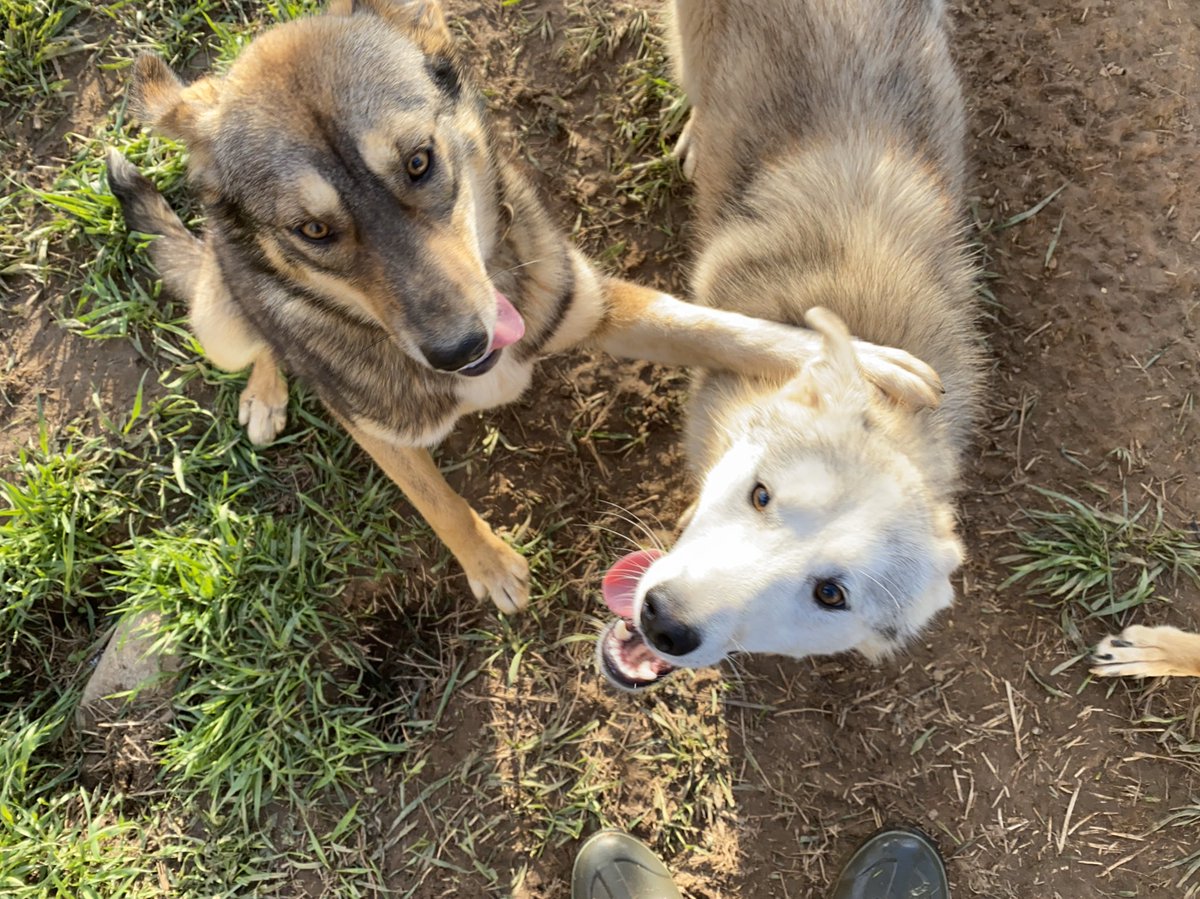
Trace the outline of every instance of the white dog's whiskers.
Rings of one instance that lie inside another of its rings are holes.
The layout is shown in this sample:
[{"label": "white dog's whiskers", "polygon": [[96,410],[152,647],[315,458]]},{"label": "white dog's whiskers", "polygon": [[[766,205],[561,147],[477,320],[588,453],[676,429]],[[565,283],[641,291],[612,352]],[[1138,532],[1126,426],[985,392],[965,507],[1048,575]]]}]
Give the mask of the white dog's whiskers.
[{"label": "white dog's whiskers", "polygon": [[[888,583],[872,575],[868,572],[862,570],[861,574],[881,588],[888,596],[892,601],[898,610],[902,610],[902,603],[895,593],[889,587]],[[892,586],[896,586],[893,582]]]},{"label": "white dog's whiskers", "polygon": [[591,525],[592,529],[598,532],[608,534],[616,538],[620,543],[627,544],[633,549],[637,550],[642,548],[640,544],[631,536],[618,530],[602,525]]},{"label": "white dog's whiskers", "polygon": [[[666,552],[666,548],[656,531],[639,516],[631,510],[611,501],[604,501],[604,504],[609,506],[616,511],[617,518],[632,526],[635,532],[640,532],[655,549]],[[635,546],[638,546],[637,542],[631,537],[622,537]],[[608,528],[598,528],[616,534],[617,532]],[[659,523],[661,529],[661,520]]]}]

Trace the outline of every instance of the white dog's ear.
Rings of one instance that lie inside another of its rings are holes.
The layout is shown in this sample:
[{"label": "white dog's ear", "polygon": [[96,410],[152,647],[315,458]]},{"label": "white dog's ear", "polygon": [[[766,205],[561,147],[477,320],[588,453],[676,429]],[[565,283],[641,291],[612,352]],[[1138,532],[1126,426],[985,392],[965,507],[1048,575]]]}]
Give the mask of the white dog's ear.
[{"label": "white dog's ear", "polygon": [[861,410],[867,405],[868,387],[859,366],[847,327],[837,315],[822,307],[812,307],[805,314],[806,324],[823,337],[821,350],[804,368],[792,383],[792,397],[802,403],[813,407],[849,411]]}]

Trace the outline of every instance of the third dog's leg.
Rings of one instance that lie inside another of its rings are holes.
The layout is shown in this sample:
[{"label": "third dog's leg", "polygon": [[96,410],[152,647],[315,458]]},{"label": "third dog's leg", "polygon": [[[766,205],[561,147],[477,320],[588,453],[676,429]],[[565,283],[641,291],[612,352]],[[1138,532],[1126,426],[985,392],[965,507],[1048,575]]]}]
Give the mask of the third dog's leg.
[{"label": "third dog's leg", "polygon": [[703,106],[703,86],[705,62],[709,57],[709,40],[714,33],[725,27],[724,17],[727,13],[721,3],[710,3],[703,0],[676,0],[667,6],[667,42],[676,80],[687,96],[691,111],[671,154],[681,162],[684,177],[693,181],[698,157],[696,119]]},{"label": "third dog's leg", "polygon": [[467,575],[470,588],[477,598],[490,597],[501,612],[512,613],[526,607],[529,599],[529,575],[527,561],[498,537],[461,496],[449,486],[426,449],[398,445],[371,435],[349,422],[343,422],[351,435],[399,487],[454,555]]},{"label": "third dog's leg", "polygon": [[1185,632],[1173,627],[1149,627],[1136,625],[1128,627],[1119,635],[1106,637],[1096,648],[1092,657],[1092,673],[1098,676],[1200,676],[1200,635]]}]

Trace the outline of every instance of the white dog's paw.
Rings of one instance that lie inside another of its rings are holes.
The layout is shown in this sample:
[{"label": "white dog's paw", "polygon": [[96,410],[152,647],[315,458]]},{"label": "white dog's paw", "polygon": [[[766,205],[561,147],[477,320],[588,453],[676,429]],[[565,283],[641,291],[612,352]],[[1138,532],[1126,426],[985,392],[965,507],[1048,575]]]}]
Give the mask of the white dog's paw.
[{"label": "white dog's paw", "polygon": [[260,396],[248,386],[241,394],[239,409],[239,422],[245,427],[250,441],[257,446],[264,446],[273,442],[286,426],[286,411],[287,399],[285,390],[282,398]]},{"label": "white dog's paw", "polygon": [[681,164],[684,177],[690,181],[694,180],[697,156],[693,139],[693,131],[694,113],[685,124],[671,153],[672,157],[678,160]]},{"label": "white dog's paw", "polygon": [[1091,673],[1100,677],[1132,676],[1137,677],[1166,676],[1183,676],[1200,674],[1196,667],[1200,664],[1200,638],[1173,627],[1150,627],[1135,625],[1126,628],[1119,635],[1106,637],[1096,646],[1091,658]]},{"label": "white dog's paw", "polygon": [[530,594],[529,566],[524,558],[492,533],[490,539],[476,550],[469,560],[461,560],[471,590],[477,599],[490,598],[502,614],[513,614],[523,609],[529,604]]},{"label": "white dog's paw", "polygon": [[906,351],[892,347],[883,346],[855,339],[853,345],[860,366],[865,377],[891,399],[913,409],[928,407],[935,408],[940,404],[944,391],[940,377],[932,367]]}]

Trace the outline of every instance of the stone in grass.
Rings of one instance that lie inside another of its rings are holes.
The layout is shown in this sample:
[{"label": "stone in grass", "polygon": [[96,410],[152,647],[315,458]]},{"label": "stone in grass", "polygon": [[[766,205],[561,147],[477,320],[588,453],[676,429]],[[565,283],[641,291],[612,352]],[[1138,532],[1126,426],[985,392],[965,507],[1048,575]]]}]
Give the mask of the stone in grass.
[{"label": "stone in grass", "polygon": [[179,660],[178,654],[154,647],[160,636],[161,617],[157,612],[146,611],[125,614],[116,625],[84,690],[75,717],[84,755],[82,777],[89,786],[104,783],[130,794],[146,792],[155,782],[157,767],[152,753],[154,745],[166,736],[172,712],[171,702]]}]

